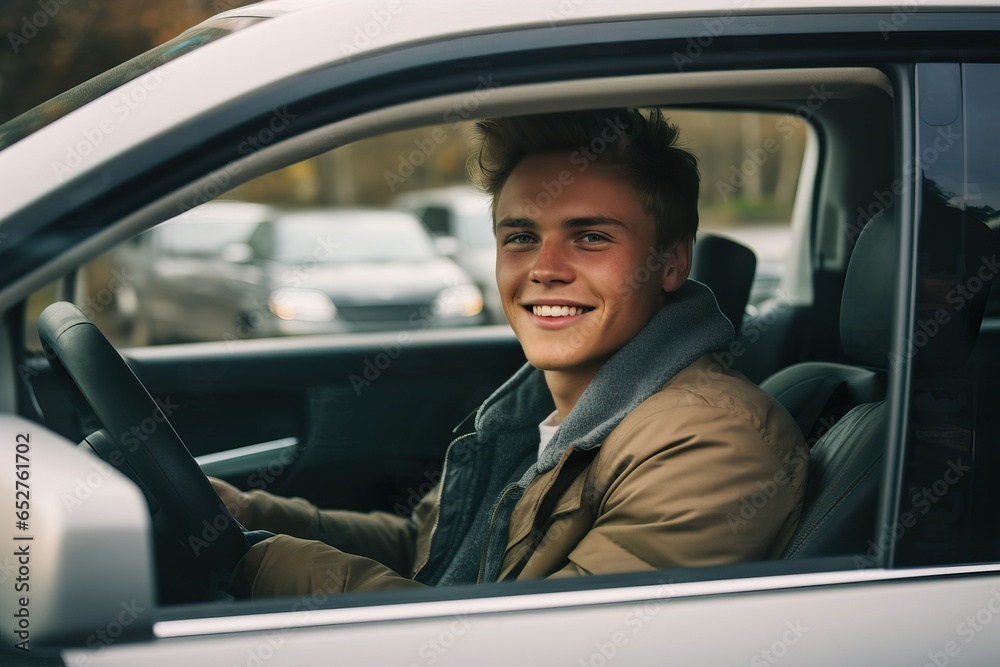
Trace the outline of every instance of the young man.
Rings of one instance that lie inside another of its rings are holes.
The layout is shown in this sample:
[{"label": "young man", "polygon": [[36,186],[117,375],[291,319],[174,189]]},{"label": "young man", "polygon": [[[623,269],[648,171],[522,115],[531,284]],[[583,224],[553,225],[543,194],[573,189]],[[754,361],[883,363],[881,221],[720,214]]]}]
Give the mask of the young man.
[{"label": "young man", "polygon": [[801,432],[780,405],[746,379],[713,361],[712,352],[728,347],[735,333],[705,286],[687,280],[697,222],[698,173],[694,156],[675,146],[677,131],[655,110],[621,109],[488,120],[478,126],[482,146],[472,166],[477,182],[492,195],[497,251],[497,279],[506,316],[523,348],[529,363],[488,398],[476,413],[473,432],[454,440],[447,452],[441,481],[408,518],[318,509],[303,499],[280,498],[258,490],[246,494],[214,479],[220,495],[244,526],[283,533],[252,546],[232,579],[236,591],[257,596],[356,591],[702,566],[778,557],[796,528],[807,471],[807,455]]}]

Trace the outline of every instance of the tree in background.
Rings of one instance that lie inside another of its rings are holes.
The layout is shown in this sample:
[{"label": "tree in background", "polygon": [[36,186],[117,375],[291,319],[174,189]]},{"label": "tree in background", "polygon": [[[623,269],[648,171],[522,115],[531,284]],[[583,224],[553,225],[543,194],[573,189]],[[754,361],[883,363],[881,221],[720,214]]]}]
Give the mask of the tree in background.
[{"label": "tree in background", "polygon": [[0,33],[4,37],[0,49],[0,124],[75,86],[176,36],[188,28],[217,13],[251,3],[247,0],[115,0],[0,0]]}]

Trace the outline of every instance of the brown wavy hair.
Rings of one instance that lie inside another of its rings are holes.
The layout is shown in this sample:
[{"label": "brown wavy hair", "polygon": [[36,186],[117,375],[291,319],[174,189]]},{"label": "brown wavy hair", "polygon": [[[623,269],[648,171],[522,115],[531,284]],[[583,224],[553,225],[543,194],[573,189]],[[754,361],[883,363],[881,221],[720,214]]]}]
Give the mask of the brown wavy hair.
[{"label": "brown wavy hair", "polygon": [[664,247],[676,241],[695,237],[698,225],[697,204],[700,180],[696,157],[690,152],[677,146],[679,131],[657,108],[619,108],[484,119],[476,124],[475,133],[480,145],[467,164],[470,181],[491,196],[491,211],[496,225],[496,204],[500,193],[511,173],[520,161],[529,155],[566,152],[571,154],[570,161],[582,172],[593,161],[617,165],[624,169],[644,210],[654,218],[657,226],[657,242]]}]

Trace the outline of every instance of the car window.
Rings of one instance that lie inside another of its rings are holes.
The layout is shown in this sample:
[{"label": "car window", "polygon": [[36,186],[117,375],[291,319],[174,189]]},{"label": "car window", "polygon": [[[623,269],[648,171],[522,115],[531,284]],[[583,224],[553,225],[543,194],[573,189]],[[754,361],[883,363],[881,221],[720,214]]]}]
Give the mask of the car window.
[{"label": "car window", "polygon": [[792,211],[807,139],[807,125],[800,117],[782,114],[738,112],[715,112],[710,114],[687,111],[674,111],[670,116],[685,131],[690,148],[699,158],[702,175],[702,188],[699,200],[701,233],[728,237],[754,250],[757,260],[756,271],[748,305],[753,314],[761,304],[777,294],[792,252]]},{"label": "car window", "polygon": [[[493,277],[495,245],[488,198],[467,183],[466,164],[472,152],[472,123],[459,122],[372,137],[255,179],[210,202],[194,202],[179,209],[176,217],[118,247],[83,268],[76,282],[77,301],[116,344],[126,346],[292,335],[414,328],[412,322],[435,327],[506,325]],[[792,211],[808,133],[803,119],[787,114],[666,109],[667,116],[681,128],[682,143],[698,156],[702,182],[700,198],[701,234],[725,235],[751,248],[758,259],[749,310],[777,294],[792,248]],[[280,318],[273,311],[275,289],[310,289],[332,298],[329,323],[279,328]],[[421,307],[431,313],[452,296],[460,299],[462,316],[420,317]],[[358,267],[363,264],[397,266],[375,287]],[[356,271],[330,277],[315,267],[354,262]],[[354,311],[354,321],[340,321]],[[396,314],[387,319],[386,307]]]},{"label": "car window", "polygon": [[[1000,161],[993,149],[1000,135],[993,118],[999,98],[995,83],[1000,70],[996,64],[944,64],[923,66],[918,72],[918,83],[927,89],[926,99],[933,101],[932,112],[921,114],[917,137],[925,158],[919,227],[914,327],[904,338],[904,357],[913,361],[907,457],[903,478],[903,496],[892,528],[897,561],[904,566],[993,561],[1000,557],[1000,535],[995,527],[995,488],[1000,462],[994,443],[1000,435],[996,411],[1000,390],[996,380],[1000,363],[1000,330],[998,319],[1000,296],[997,228],[1000,194],[997,177]],[[956,113],[960,103],[945,93],[956,88],[963,91],[964,113]],[[965,141],[943,142],[944,137],[961,138]]]}]

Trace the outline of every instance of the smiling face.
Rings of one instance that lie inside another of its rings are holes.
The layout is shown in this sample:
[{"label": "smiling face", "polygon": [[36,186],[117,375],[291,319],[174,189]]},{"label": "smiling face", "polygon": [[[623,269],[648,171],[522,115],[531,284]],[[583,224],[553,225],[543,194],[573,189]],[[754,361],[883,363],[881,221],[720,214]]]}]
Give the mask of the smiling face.
[{"label": "smiling face", "polygon": [[581,172],[570,160],[570,153],[530,155],[517,164],[504,185],[496,204],[497,279],[505,314],[531,364],[550,373],[567,374],[586,385],[602,364],[644,327],[663,304],[663,292],[678,289],[688,276],[690,241],[671,243],[669,256],[657,249],[654,218],[640,205],[633,188],[619,168],[597,161]]}]

